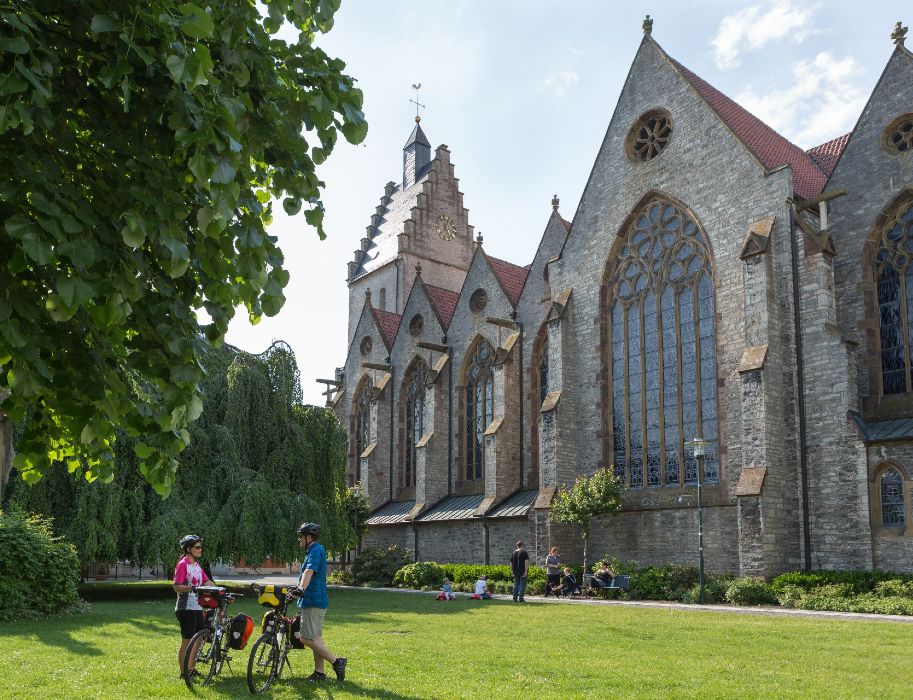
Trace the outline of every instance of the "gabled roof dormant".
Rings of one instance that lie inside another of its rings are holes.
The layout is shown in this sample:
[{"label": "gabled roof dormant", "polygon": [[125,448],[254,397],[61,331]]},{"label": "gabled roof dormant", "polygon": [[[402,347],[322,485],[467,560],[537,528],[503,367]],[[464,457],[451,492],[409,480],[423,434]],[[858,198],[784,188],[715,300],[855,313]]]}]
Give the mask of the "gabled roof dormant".
[{"label": "gabled roof dormant", "polygon": [[505,292],[512,305],[516,307],[529,272],[529,266],[523,267],[514,264],[485,254],[492,270]]},{"label": "gabled roof dormant", "polygon": [[391,312],[376,309],[372,307],[372,311],[379,330],[386,346],[388,350],[392,348],[402,317],[401,315]]},{"label": "gabled roof dormant", "polygon": [[839,158],[846,146],[853,132],[850,132],[841,136],[812,148],[807,151],[808,155],[813,159],[826,176],[830,177]]},{"label": "gabled roof dormant", "polygon": [[670,62],[691,85],[699,95],[718,115],[731,131],[766,168],[771,169],[788,163],[792,168],[794,193],[800,198],[807,199],[817,196],[823,190],[826,180],[825,174],[813,158],[799,147],[789,141],[742,107],[670,57]]},{"label": "gabled roof dormant", "polygon": [[427,296],[444,330],[448,328],[453,316],[459,297],[459,293],[429,284],[423,282]]}]

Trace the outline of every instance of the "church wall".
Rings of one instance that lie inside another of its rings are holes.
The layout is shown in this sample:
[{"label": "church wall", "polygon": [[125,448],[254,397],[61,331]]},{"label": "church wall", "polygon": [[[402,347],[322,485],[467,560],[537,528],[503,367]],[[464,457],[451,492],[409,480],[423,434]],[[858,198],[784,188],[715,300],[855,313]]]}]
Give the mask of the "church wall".
[{"label": "church wall", "polygon": [[[600,341],[600,286],[613,242],[625,219],[648,191],[655,190],[674,197],[690,208],[707,235],[714,257],[721,476],[721,485],[704,489],[707,501],[718,506],[732,505],[742,466],[742,396],[737,368],[746,345],[742,293],[744,262],[738,258],[749,224],[765,216],[776,215],[774,239],[787,241],[788,219],[785,202],[792,190],[788,169],[765,176],[761,167],[649,42],[637,56],[584,195],[560,261],[550,267],[552,288],[573,287],[565,362],[571,363],[576,407],[570,432],[575,436],[567,458],[578,472],[590,472],[605,461],[604,436],[591,408],[603,406],[604,383]],[[785,535],[768,555],[781,567],[794,554],[798,539],[796,518],[797,458],[788,442],[781,454],[770,453],[768,466],[770,493],[763,494],[770,509],[764,524],[777,528]],[[641,114],[660,105],[672,113],[674,134],[667,150],[650,162],[633,164],[624,153],[628,129]],[[687,507],[681,518],[693,512],[692,489],[683,489],[679,500],[663,488],[630,494],[627,508]],[[708,527],[708,540],[733,542],[738,526],[733,508],[719,508],[719,515]],[[673,556],[679,546],[677,530],[655,526],[649,551]],[[768,409],[765,425],[756,426],[759,431],[792,430],[782,404]],[[783,339],[782,328],[773,327],[768,340],[776,354]],[[648,512],[640,518],[662,524],[668,517],[664,511]],[[789,289],[787,272],[778,267],[776,273]],[[729,555],[720,558],[727,566],[738,562]]]},{"label": "church wall", "polygon": [[[389,265],[360,277],[349,283],[349,339],[351,343],[365,300],[365,291],[371,289],[371,302],[374,308],[398,313],[402,313],[402,303],[397,305],[397,267],[398,263],[394,262]],[[386,305],[381,305],[381,296],[385,296]]]},{"label": "church wall", "polygon": [[412,551],[414,556],[415,542],[414,532],[411,524],[403,525],[375,526],[369,528],[362,540],[362,549],[375,548],[385,548],[391,545],[396,545]]},{"label": "church wall", "polygon": [[[453,372],[453,459],[452,490],[457,493],[484,493],[484,479],[471,482],[465,481],[465,443],[462,438],[461,419],[465,404],[465,387],[462,376],[466,359],[475,338],[481,334],[495,350],[511,331],[485,322],[487,316],[509,319],[513,309],[484,258],[484,253],[479,252],[471,265],[459,300],[447,334],[448,344],[452,349],[451,359]],[[469,303],[471,295],[479,288],[486,290],[488,301],[484,309],[478,313],[471,311]],[[518,437],[514,434],[510,439],[517,442]],[[500,430],[497,438],[502,438]],[[517,353],[516,345],[512,352]]]},{"label": "church wall", "polygon": [[[833,270],[836,304],[836,332],[853,343],[846,351],[847,374],[856,384],[846,389],[845,409],[860,409],[868,419],[884,419],[913,414],[913,401],[910,396],[895,396],[883,401],[879,396],[880,362],[877,346],[878,341],[877,290],[874,281],[874,244],[880,229],[879,219],[904,189],[913,186],[913,159],[908,155],[891,154],[880,145],[883,131],[896,117],[910,111],[913,100],[913,57],[901,50],[892,57],[859,120],[839,162],[826,187],[828,191],[847,189],[847,195],[831,202],[829,208],[830,229],[837,253]],[[892,561],[891,553],[899,550],[876,529],[871,535],[867,529],[869,493],[862,444],[855,440],[842,455],[837,454],[812,490],[819,495],[818,519],[828,518],[828,550],[820,554],[820,563],[841,568],[865,565],[861,558],[871,545],[870,538],[874,536],[874,566],[909,569],[910,564]],[[841,526],[841,515],[848,508],[854,525],[850,534],[847,522]],[[901,538],[909,560],[912,532]],[[838,380],[846,383],[846,375]]]},{"label": "church wall", "polygon": [[[871,517],[873,565],[875,569],[913,573],[913,445],[909,444],[890,443],[881,445],[870,445],[867,451],[867,476]],[[903,489],[905,500],[905,526],[900,528],[884,527],[882,519],[880,488],[880,478],[885,469],[895,467],[901,474],[904,480]]]},{"label": "church wall", "polygon": [[[523,541],[526,549],[529,550],[529,536],[530,532],[529,521],[525,518],[513,518],[509,519],[499,519],[489,520],[489,563],[493,565],[509,565],[512,552],[516,549],[516,541]],[[534,565],[533,560],[529,564]]]},{"label": "church wall", "polygon": [[[698,541],[698,519],[696,509],[668,509],[656,511],[624,512],[593,529],[589,545],[588,559],[591,563],[603,558],[617,557],[622,560],[635,560],[639,566],[671,563],[697,566],[699,558]],[[739,556],[734,525],[736,518],[735,508],[731,506],[703,508],[705,567],[708,572],[737,572],[739,568]]]},{"label": "church wall", "polygon": [[483,522],[479,521],[426,522],[417,524],[419,545],[418,561],[434,561],[440,563],[483,563],[485,558]]}]

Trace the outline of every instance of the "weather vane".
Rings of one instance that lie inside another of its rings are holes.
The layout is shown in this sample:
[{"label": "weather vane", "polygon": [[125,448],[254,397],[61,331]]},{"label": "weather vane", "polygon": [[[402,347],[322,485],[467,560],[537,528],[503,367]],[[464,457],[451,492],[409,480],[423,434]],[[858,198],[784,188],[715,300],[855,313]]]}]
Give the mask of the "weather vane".
[{"label": "weather vane", "polygon": [[416,113],[415,120],[417,124],[420,122],[421,118],[419,114],[419,108],[426,108],[426,105],[422,104],[418,101],[418,92],[421,87],[421,83],[412,84],[412,88],[416,91],[415,98],[409,100],[416,105]]}]

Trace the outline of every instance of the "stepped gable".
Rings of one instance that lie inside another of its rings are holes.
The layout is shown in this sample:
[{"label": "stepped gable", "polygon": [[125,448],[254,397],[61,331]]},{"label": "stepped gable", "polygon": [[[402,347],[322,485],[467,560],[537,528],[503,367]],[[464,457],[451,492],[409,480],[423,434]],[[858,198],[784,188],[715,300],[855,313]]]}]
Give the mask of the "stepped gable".
[{"label": "stepped gable", "polygon": [[792,167],[794,195],[804,199],[809,199],[821,193],[827,178],[814,159],[799,147],[789,141],[742,107],[676,61],[669,57],[672,64],[717,114],[735,135],[767,169],[772,169],[787,162]]},{"label": "stepped gable", "polygon": [[506,261],[490,256],[486,255],[488,261],[491,268],[513,306],[517,305],[527,277],[529,273],[530,266],[522,267]]},{"label": "stepped gable", "polygon": [[376,309],[372,307],[372,311],[376,322],[388,350],[392,348],[402,317],[400,314]]},{"label": "stepped gable", "polygon": [[428,166],[413,185],[404,190],[402,185],[391,182],[386,185],[385,191],[367,229],[366,237],[361,240],[362,248],[355,252],[354,260],[350,265],[349,279],[351,280],[378,269],[398,256],[398,235],[403,232],[406,221],[411,218],[413,208],[417,206],[419,194],[423,191],[422,185],[428,178],[430,171]]},{"label": "stepped gable", "polygon": [[454,314],[459,297],[459,293],[439,287],[424,283],[425,290],[428,298],[442,326],[445,330],[448,328]]},{"label": "stepped gable", "polygon": [[832,174],[833,170],[853,132],[848,133],[810,149],[806,152],[816,163],[828,178]]}]

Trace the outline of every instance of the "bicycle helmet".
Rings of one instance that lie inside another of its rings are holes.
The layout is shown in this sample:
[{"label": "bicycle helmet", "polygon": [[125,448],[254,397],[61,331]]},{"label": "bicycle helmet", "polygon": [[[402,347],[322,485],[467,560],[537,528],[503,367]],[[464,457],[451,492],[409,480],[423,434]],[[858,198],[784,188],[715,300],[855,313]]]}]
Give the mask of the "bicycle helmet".
[{"label": "bicycle helmet", "polygon": [[320,525],[316,523],[310,522],[306,522],[301,524],[297,530],[298,535],[310,535],[316,538],[319,536],[320,530]]},{"label": "bicycle helmet", "polygon": [[180,541],[180,547],[184,552],[190,546],[194,545],[202,541],[201,536],[190,534],[183,537]]}]

